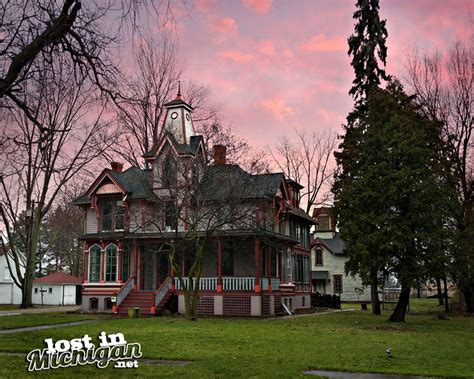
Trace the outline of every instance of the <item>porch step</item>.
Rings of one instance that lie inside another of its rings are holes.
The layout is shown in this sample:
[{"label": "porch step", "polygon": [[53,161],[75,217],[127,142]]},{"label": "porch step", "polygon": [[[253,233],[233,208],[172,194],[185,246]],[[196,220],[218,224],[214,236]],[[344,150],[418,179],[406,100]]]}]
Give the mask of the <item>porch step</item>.
[{"label": "porch step", "polygon": [[140,308],[140,316],[153,316],[150,312],[150,307],[154,306],[154,291],[136,291],[132,290],[122,302],[119,306],[117,310],[117,315],[123,317],[128,316],[128,308],[133,308],[137,307]]}]

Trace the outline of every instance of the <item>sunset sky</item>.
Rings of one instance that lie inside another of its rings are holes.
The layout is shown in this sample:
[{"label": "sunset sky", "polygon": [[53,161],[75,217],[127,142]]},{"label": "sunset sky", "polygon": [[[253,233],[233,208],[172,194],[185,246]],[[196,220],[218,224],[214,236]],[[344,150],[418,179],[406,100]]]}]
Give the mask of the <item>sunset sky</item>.
[{"label": "sunset sky", "polygon": [[[347,53],[347,37],[353,32],[353,22],[354,0],[194,0],[190,5],[188,15],[181,19],[178,26],[180,61],[184,69],[184,78],[208,86],[213,100],[224,106],[222,121],[233,126],[236,131],[258,148],[273,143],[280,135],[291,135],[291,130],[296,128],[340,131],[340,127],[353,102],[347,93],[351,85],[353,73]],[[387,19],[388,36],[388,73],[402,78],[406,51],[416,45],[420,50],[438,48],[443,51],[458,37],[467,43],[472,29],[472,3],[468,0],[381,0],[380,17]]]}]

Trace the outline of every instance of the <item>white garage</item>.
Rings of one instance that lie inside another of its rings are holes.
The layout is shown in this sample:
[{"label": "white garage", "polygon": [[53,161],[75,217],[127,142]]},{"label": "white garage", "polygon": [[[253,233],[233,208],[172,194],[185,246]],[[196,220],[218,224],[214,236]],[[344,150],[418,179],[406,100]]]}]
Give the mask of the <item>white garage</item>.
[{"label": "white garage", "polygon": [[[20,304],[22,299],[22,294],[20,288],[15,284],[9,269],[7,260],[3,245],[0,244],[0,304]],[[11,267],[13,264],[12,259],[10,257],[9,261]],[[24,273],[24,268],[21,268],[21,272]],[[15,274],[15,270],[13,273]]]},{"label": "white garage", "polygon": [[73,276],[63,272],[56,272],[34,280],[33,283],[33,289],[32,300],[34,305],[76,305],[81,290],[82,278]]}]

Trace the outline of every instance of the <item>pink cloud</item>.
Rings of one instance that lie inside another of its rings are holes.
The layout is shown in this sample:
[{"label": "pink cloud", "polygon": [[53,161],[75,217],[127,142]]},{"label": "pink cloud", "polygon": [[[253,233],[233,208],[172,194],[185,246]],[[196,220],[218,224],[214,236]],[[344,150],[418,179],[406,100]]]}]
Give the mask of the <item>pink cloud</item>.
[{"label": "pink cloud", "polygon": [[264,101],[261,103],[264,108],[271,113],[274,119],[278,121],[283,121],[287,117],[292,115],[296,112],[291,106],[287,105],[283,99],[279,98],[273,98]]},{"label": "pink cloud", "polygon": [[229,17],[223,18],[214,17],[210,22],[210,24],[211,28],[218,32],[225,33],[233,34],[237,32],[238,28],[238,25],[234,19]]},{"label": "pink cloud", "polygon": [[262,14],[266,13],[271,9],[273,0],[243,0],[244,5],[248,8],[258,13]]},{"label": "pink cloud", "polygon": [[275,55],[275,49],[274,44],[272,40],[262,40],[258,45],[258,49],[259,53],[263,54],[268,56]]},{"label": "pink cloud", "polygon": [[201,12],[210,12],[215,10],[215,0],[194,0],[194,4],[195,4],[197,9]]},{"label": "pink cloud", "polygon": [[222,58],[231,60],[237,63],[243,63],[248,62],[254,60],[254,56],[249,54],[243,53],[237,50],[227,50],[219,52],[219,56]]},{"label": "pink cloud", "polygon": [[323,51],[328,52],[339,51],[343,51],[347,50],[347,46],[346,42],[344,38],[338,37],[329,38],[322,34],[319,34],[312,37],[306,42],[300,45],[302,49],[308,51]]}]

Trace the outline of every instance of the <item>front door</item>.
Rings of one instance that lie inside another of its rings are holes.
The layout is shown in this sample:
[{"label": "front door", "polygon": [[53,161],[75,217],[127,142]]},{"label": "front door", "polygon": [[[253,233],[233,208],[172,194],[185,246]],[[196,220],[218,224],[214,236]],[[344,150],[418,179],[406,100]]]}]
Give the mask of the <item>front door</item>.
[{"label": "front door", "polygon": [[144,249],[143,254],[143,260],[144,258],[143,265],[143,291],[154,291],[155,289],[154,280],[155,282],[155,271],[156,263],[155,254],[148,249]]},{"label": "front door", "polygon": [[157,287],[159,287],[166,278],[168,275],[169,267],[169,263],[168,254],[166,253],[160,253],[158,259],[159,264],[158,267],[158,280]]}]

